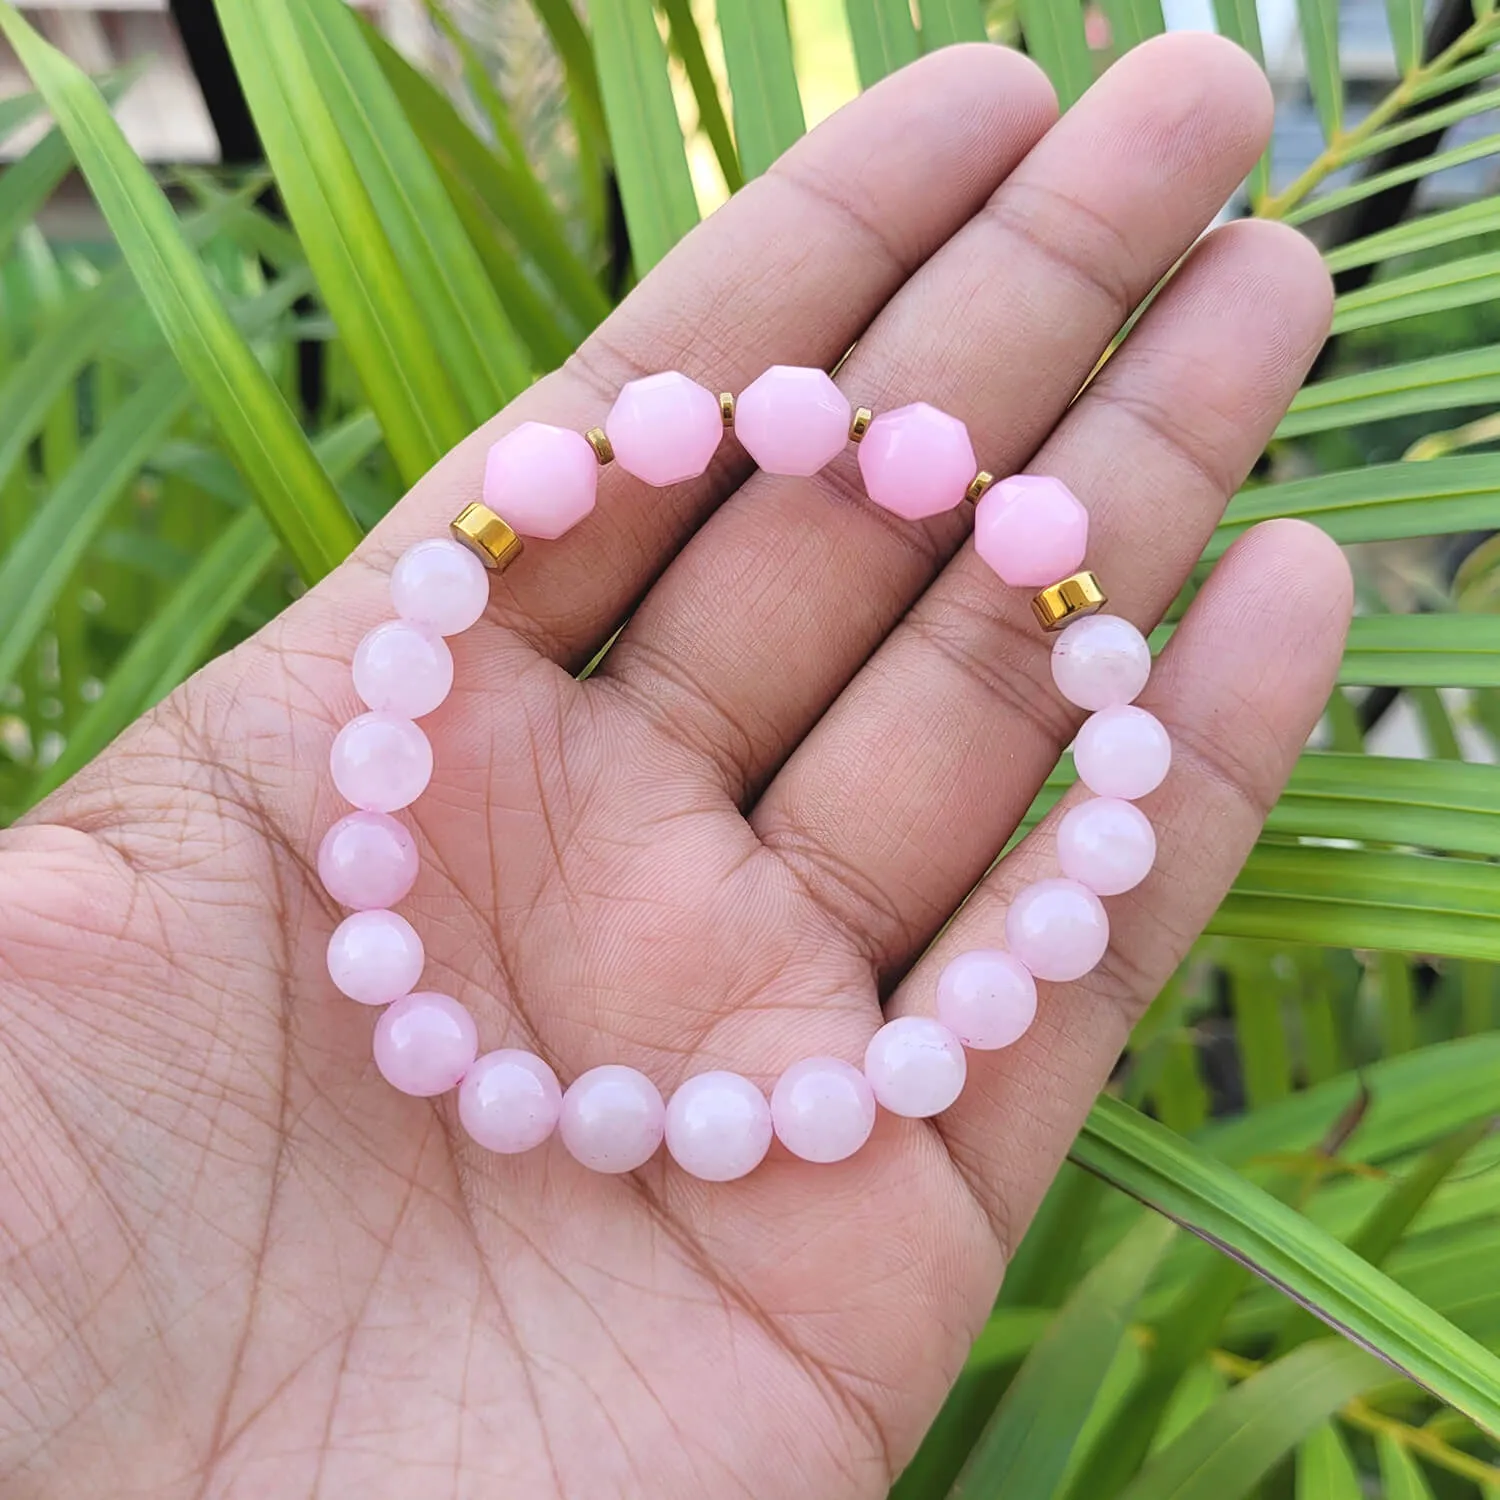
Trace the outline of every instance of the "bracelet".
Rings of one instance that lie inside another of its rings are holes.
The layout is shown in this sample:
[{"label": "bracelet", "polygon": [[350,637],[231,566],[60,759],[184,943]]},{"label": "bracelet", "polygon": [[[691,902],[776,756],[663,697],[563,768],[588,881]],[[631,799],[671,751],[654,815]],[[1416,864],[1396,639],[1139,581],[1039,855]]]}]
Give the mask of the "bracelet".
[{"label": "bracelet", "polygon": [[[329,758],[335,787],[356,808],[327,831],[316,860],[327,893],[352,912],[331,935],[327,970],[343,995],[383,1009],[374,1029],[374,1063],[399,1091],[426,1098],[457,1087],[459,1121],[477,1144],[502,1154],[532,1150],[557,1131],[570,1154],[591,1170],[615,1174],[640,1168],[662,1144],[689,1174],[725,1182],[754,1170],[776,1137],[796,1158],[827,1163],[851,1157],[871,1134],[878,1106],[910,1119],[935,1116],[958,1099],[966,1078],[965,1048],[991,1050],[1015,1043],[1036,1016],[1036,980],[1069,983],[1095,968],[1108,947],[1109,921],[1100,898],[1130,891],[1153,867],[1156,836],[1135,801],[1161,784],[1172,747],[1160,721],[1134,704],[1151,671],[1148,643],[1130,622],[1099,612],[1107,601],[1093,574],[1082,569],[1089,527],[1086,509],[1057,478],[1022,474],[998,481],[978,467],[964,423],[922,402],[877,415],[851,403],[823,370],[774,366],[739,395],[714,393],[674,371],[627,383],[602,426],[582,433],[528,421],[502,437],[488,453],[482,500],[465,506],[446,537],[419,541],[396,562],[390,585],[396,618],[373,628],[353,655],[353,686],[369,711],[342,727]],[[1064,814],[1055,833],[1061,875],[1022,888],[1005,914],[1006,949],[963,952],[938,977],[933,1016],[905,1015],[877,1029],[858,1068],[842,1058],[808,1057],[787,1068],[769,1096],[740,1074],[714,1070],[685,1079],[667,1100],[641,1071],[617,1064],[592,1068],[563,1089],[550,1065],[533,1053],[509,1048],[479,1055],[475,1020],[454,996],[417,989],[425,959],[421,937],[393,908],[410,892],[419,870],[415,842],[393,813],[413,803],[430,781],[434,751],[416,720],[438,708],[453,684],[453,660],[444,638],[473,626],[488,605],[488,572],[510,566],[527,538],[557,539],[594,509],[599,469],[611,463],[655,487],[700,477],[730,430],[764,472],[810,477],[853,442],[869,499],[913,521],[975,501],[975,550],[1007,585],[1040,589],[1031,602],[1039,625],[1056,634],[1050,669],[1063,698],[1089,713],[1073,745],[1078,777],[1093,795]]]}]

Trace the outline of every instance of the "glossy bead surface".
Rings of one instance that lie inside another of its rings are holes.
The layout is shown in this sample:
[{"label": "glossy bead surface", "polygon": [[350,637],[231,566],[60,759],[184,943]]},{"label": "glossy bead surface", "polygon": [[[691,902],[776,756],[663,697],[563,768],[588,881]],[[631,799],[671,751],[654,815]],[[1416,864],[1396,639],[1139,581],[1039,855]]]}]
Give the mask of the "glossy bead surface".
[{"label": "glossy bead surface", "polygon": [[562,1091],[554,1071],[537,1055],[520,1049],[500,1049],[480,1056],[465,1073],[459,1092],[458,1106],[460,1120],[466,1132],[478,1144],[499,1154],[513,1154],[528,1151],[545,1142],[556,1128],[561,1113]]},{"label": "glossy bead surface", "polygon": [[1097,796],[1135,800],[1155,790],[1165,778],[1171,763],[1171,743],[1165,727],[1151,714],[1132,705],[1121,705],[1096,712],[1082,725],[1072,750],[1079,778]]},{"label": "glossy bead surface", "polygon": [[383,1077],[400,1092],[419,1097],[435,1096],[457,1087],[477,1054],[477,1030],[471,1015],[456,999],[438,992],[415,992],[395,1001],[381,1014],[374,1032],[374,1060]]},{"label": "glossy bead surface", "polygon": [[966,1059],[960,1042],[946,1026],[926,1016],[905,1016],[884,1024],[871,1039],[864,1060],[864,1070],[878,1103],[891,1113],[911,1118],[925,1118],[942,1112],[958,1098],[966,1079]]},{"label": "glossy bead surface", "polygon": [[328,829],[316,855],[319,877],[327,893],[338,903],[357,911],[393,906],[409,893],[420,869],[415,841],[403,824],[383,813],[356,811],[345,815]]},{"label": "glossy bead surface", "polygon": [[415,929],[397,913],[378,909],[355,912],[344,920],[331,935],[327,950],[327,968],[334,985],[346,996],[364,1005],[385,1005],[409,993],[419,981],[424,963],[424,947]]},{"label": "glossy bead surface", "polygon": [[1144,688],[1151,672],[1151,655],[1146,639],[1136,627],[1118,616],[1099,614],[1075,621],[1060,632],[1052,648],[1051,665],[1054,682],[1064,698],[1082,709],[1095,711],[1132,702]]},{"label": "glossy bead surface", "polygon": [[938,979],[936,998],[937,1017],[966,1047],[977,1050],[993,1050],[1014,1044],[1034,1022],[1037,1006],[1036,986],[1031,972],[1011,954],[998,950],[974,950],[960,954],[947,964]]},{"label": "glossy bead surface", "polygon": [[736,400],[734,424],[737,437],[761,470],[775,475],[812,476],[845,448],[852,414],[849,401],[822,369],[776,365],[757,378]]},{"label": "glossy bead surface", "polygon": [[395,619],[377,626],[362,639],[354,655],[352,672],[355,690],[370,710],[387,712],[398,718],[416,719],[434,711],[444,701],[452,687],[454,672],[452,655],[444,639],[430,628]]},{"label": "glossy bead surface", "polygon": [[675,1090],[665,1109],[665,1139],[668,1151],[679,1166],[692,1175],[706,1181],[725,1182],[745,1176],[763,1161],[772,1139],[772,1121],[769,1103],[756,1085],[740,1075],[725,1071],[713,1071],[688,1078]]},{"label": "glossy bead surface", "polygon": [[1007,586],[1037,588],[1052,584],[1080,568],[1087,549],[1089,513],[1059,479],[1043,475],[1017,474],[996,483],[982,497],[976,507],[974,533],[975,550]]},{"label": "glossy bead surface", "polygon": [[627,472],[653,486],[665,486],[700,476],[707,468],[722,439],[724,426],[717,396],[679,372],[671,371],[630,382],[621,389],[604,425],[616,462]]},{"label": "glossy bead surface", "polygon": [[361,810],[390,813],[410,805],[426,788],[432,775],[433,757],[431,746],[422,730],[409,720],[387,714],[370,712],[347,723],[336,736],[330,754],[330,767],[334,784],[345,799]]},{"label": "glossy bead surface", "polygon": [[1105,954],[1109,939],[1108,917],[1096,894],[1078,881],[1064,878],[1043,880],[1023,888],[1013,900],[1006,914],[1005,933],[1008,949],[1036,978],[1056,982],[1074,981],[1092,970]]},{"label": "glossy bead surface", "polygon": [[539,422],[524,422],[496,442],[487,455],[482,495],[485,504],[521,536],[549,540],[562,536],[592,511],[596,500],[599,464],[593,448],[581,433]]},{"label": "glossy bead surface", "polygon": [[584,1166],[597,1172],[614,1174],[632,1171],[648,1161],[662,1141],[666,1111],[659,1091],[645,1075],[627,1066],[611,1064],[593,1068],[576,1079],[564,1093],[558,1129],[567,1151]]},{"label": "glossy bead surface", "polygon": [[977,469],[974,451],[964,423],[926,403],[918,402],[881,414],[873,419],[858,449],[858,463],[870,500],[908,520],[918,520],[952,509],[962,501]]},{"label": "glossy bead surface", "polygon": [[846,1160],[862,1147],[875,1125],[876,1105],[873,1091],[865,1075],[847,1062],[826,1056],[801,1059],[783,1071],[771,1094],[770,1110],[776,1136],[793,1155],[810,1162],[831,1163]]},{"label": "glossy bead surface", "polygon": [[416,543],[397,561],[391,576],[391,597],[400,618],[428,627],[443,636],[451,636],[469,628],[482,616],[489,599],[488,573],[479,558],[459,542],[446,538],[433,538]]},{"label": "glossy bead surface", "polygon": [[1100,896],[1113,896],[1129,891],[1143,881],[1153,866],[1157,842],[1150,821],[1133,803],[1115,798],[1092,797],[1072,807],[1059,822],[1057,837],[1059,863],[1066,876],[1085,885]]}]

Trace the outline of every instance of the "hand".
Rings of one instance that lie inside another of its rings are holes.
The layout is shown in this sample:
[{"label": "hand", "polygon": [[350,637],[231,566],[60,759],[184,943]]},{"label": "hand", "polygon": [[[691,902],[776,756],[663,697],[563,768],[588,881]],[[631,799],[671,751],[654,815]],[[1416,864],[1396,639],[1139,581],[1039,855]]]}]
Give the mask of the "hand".
[{"label": "hand", "polygon": [[[821,128],[687,240],[573,359],[446,458],[344,566],[254,639],[201,673],[0,843],[0,1230],[4,1237],[0,1467],[10,1496],[391,1496],[879,1497],[915,1447],[989,1309],[1006,1259],[1138,1016],[1226,891],[1325,700],[1351,604],[1342,557],[1318,531],[1283,522],[1254,531],[1225,557],[1169,647],[1143,700],[1169,724],[1177,752],[1169,781],[1146,804],[1161,841],[1156,872],[1111,909],[1111,952],[1084,982],[1042,987],[1039,1023],[1011,1050],[973,1054],[962,1100],[934,1122],[883,1117],[864,1151],[835,1168],[774,1156],[740,1183],[705,1186],[659,1158],[624,1179],[588,1175],[553,1144],[519,1159],[485,1154],[457,1130],[453,1105],[397,1095],[369,1063],[373,1014],[332,991],[322,953],[337,916],[311,868],[321,833],[343,810],[326,771],[331,736],[358,708],[348,677],[355,642],[386,616],[391,561],[475,496],[487,444],[524,418],[590,427],[626,379],[668,367],[737,390],[772,362],[831,366],[859,340],[839,379],[858,405],[930,400],[966,420],[985,466],[1060,475],[1092,508],[1090,556],[1120,611],[1147,628],[1169,604],[1296,388],[1327,327],[1330,288],[1313,249],[1279,226],[1240,223],[1210,234],[1079,401],[1068,404],[1129,312],[1201,232],[1262,150],[1272,110],[1262,75],[1227,43],[1180,35],[1135,51],[1059,124],[1041,73],[996,47],[943,51],[876,88]],[[967,513],[910,526],[862,500],[851,453],[811,482],[756,475],[728,443],[704,480],[655,492],[609,469],[595,515],[559,544],[537,544],[495,584],[488,618],[454,642],[459,686],[426,724],[439,768],[412,814],[423,870],[407,910],[427,943],[426,979],[474,1008],[484,1046],[534,1047],[567,1079],[604,1060],[640,1066],[667,1092],[688,1073],[728,1066],[763,1082],[810,1052],[859,1059],[885,1008],[930,1010],[936,972],[955,951],[998,943],[1007,896],[1051,866],[1047,828],[984,875],[1078,722],[1055,693],[1025,594],[1004,588],[965,544]],[[592,678],[574,680],[628,613],[630,623]],[[980,878],[980,891],[930,952],[940,926]]]}]

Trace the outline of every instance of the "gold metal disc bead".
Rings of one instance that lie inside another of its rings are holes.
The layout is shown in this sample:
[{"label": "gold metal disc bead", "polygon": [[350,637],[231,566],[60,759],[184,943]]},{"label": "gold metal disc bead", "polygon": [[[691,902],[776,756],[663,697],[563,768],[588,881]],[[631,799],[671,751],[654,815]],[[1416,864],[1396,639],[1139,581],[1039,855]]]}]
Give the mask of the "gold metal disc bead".
[{"label": "gold metal disc bead", "polygon": [[995,483],[995,477],[987,471],[980,470],[976,475],[966,490],[966,498],[976,504]]},{"label": "gold metal disc bead", "polygon": [[449,525],[453,537],[474,552],[489,569],[503,572],[523,551],[523,541],[502,518],[482,503],[475,502],[467,505]]},{"label": "gold metal disc bead", "polygon": [[1080,571],[1040,591],[1031,601],[1034,614],[1044,631],[1055,632],[1076,620],[1097,613],[1107,602],[1107,597],[1092,571]]},{"label": "gold metal disc bead", "polygon": [[724,392],[719,395],[719,405],[722,424],[725,429],[732,429],[734,425],[735,413],[735,398],[732,392]]},{"label": "gold metal disc bead", "polygon": [[873,419],[873,414],[870,408],[862,406],[854,411],[849,431],[850,440],[857,444],[865,435]]},{"label": "gold metal disc bead", "polygon": [[612,462],[614,458],[612,446],[604,428],[596,426],[587,430],[584,436],[593,449],[599,465],[604,466]]}]

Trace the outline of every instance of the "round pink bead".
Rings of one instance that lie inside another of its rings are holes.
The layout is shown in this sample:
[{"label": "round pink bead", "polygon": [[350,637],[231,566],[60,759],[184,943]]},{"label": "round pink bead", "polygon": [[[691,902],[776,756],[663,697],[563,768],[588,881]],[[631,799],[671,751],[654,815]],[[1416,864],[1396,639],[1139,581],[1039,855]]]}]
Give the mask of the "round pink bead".
[{"label": "round pink bead", "polygon": [[459,1092],[458,1106],[461,1123],[471,1138],[485,1148],[505,1155],[529,1151],[547,1140],[559,1121],[563,1094],[554,1071],[539,1057],[525,1050],[503,1049],[484,1054],[466,1071]]},{"label": "round pink bead", "polygon": [[812,476],[845,448],[852,415],[850,402],[822,369],[776,365],[768,369],[736,399],[734,424],[737,437],[761,470],[776,475]]},{"label": "round pink bead", "polygon": [[408,806],[427,788],[434,764],[431,746],[422,730],[409,720],[374,711],[360,716],[346,724],[335,738],[330,755],[331,774],[338,791],[356,807],[366,811],[389,812]]},{"label": "round pink bead", "polygon": [[1090,712],[1130,702],[1144,689],[1151,670],[1150,648],[1144,636],[1130,622],[1113,615],[1097,615],[1077,620],[1058,635],[1051,653],[1052,676],[1064,699]]},{"label": "round pink bead", "polygon": [[357,693],[370,709],[389,713],[399,718],[414,719],[434,711],[446,698],[453,684],[454,668],[451,652],[442,637],[432,630],[401,619],[380,624],[362,639],[353,658],[353,681]]},{"label": "round pink bead", "polygon": [[659,1090],[641,1072],[621,1065],[604,1065],[585,1072],[564,1092],[558,1129],[566,1149],[584,1166],[601,1173],[625,1173],[640,1167],[653,1155],[663,1138],[665,1109]]},{"label": "round pink bead", "polygon": [[847,1062],[826,1056],[799,1060],[784,1071],[773,1089],[769,1106],[776,1135],[791,1153],[807,1162],[830,1163],[845,1160],[859,1150],[873,1130],[876,1113],[875,1095],[865,1075]]},{"label": "round pink bead", "polygon": [[420,978],[424,962],[423,943],[415,930],[402,916],[387,910],[365,910],[352,913],[332,932],[327,951],[327,968],[333,983],[345,996],[366,1005],[384,1005],[410,993]]},{"label": "round pink bead", "polygon": [[318,874],[327,893],[340,904],[358,911],[392,906],[407,896],[418,874],[419,862],[415,842],[406,827],[384,813],[356,811],[340,819],[326,832],[317,855]]},{"label": "round pink bead", "polygon": [[702,475],[723,438],[723,421],[717,396],[679,372],[671,371],[630,382],[622,388],[604,424],[616,461],[627,472],[653,486],[666,486]]},{"label": "round pink bead", "polygon": [[493,444],[488,454],[482,492],[484,502],[522,537],[557,539],[591,512],[595,505],[599,466],[597,456],[586,438],[578,432],[537,422],[525,422]]},{"label": "round pink bead", "polygon": [[870,500],[908,520],[923,519],[958,506],[974,478],[977,465],[969,435],[962,421],[921,401],[882,414],[873,420],[858,447],[858,462]]},{"label": "round pink bead", "polygon": [[1037,1003],[1036,985],[1030,971],[1009,953],[996,950],[974,950],[958,955],[942,970],[937,983],[936,1006],[938,1018],[967,1048],[992,1051],[1012,1044],[1024,1034],[1035,1018]]},{"label": "round pink bead", "polygon": [[415,992],[395,1001],[381,1015],[374,1030],[374,1060],[383,1077],[400,1092],[419,1097],[431,1097],[456,1087],[477,1057],[477,1028],[468,1011],[454,998],[438,992]]},{"label": "round pink bead", "polygon": [[1062,817],[1057,834],[1058,860],[1065,875],[1085,885],[1100,896],[1113,896],[1133,889],[1150,873],[1156,853],[1156,838],[1149,820],[1132,802],[1096,796],[1074,806]]},{"label": "round pink bead", "polygon": [[1171,764],[1171,744],[1166,730],[1152,714],[1132,705],[1120,705],[1096,712],[1082,725],[1072,750],[1079,779],[1098,796],[1133,800],[1145,796],[1161,784]]},{"label": "round pink bead", "polygon": [[1074,981],[1093,969],[1105,953],[1110,938],[1107,914],[1095,893],[1073,879],[1047,879],[1025,887],[1014,899],[1006,915],[1005,934],[1010,952],[1037,978],[1057,982]]},{"label": "round pink bead", "polygon": [[771,1109],[763,1093],[746,1078],[728,1071],[713,1071],[688,1078],[673,1094],[665,1110],[665,1141],[670,1155],[686,1172],[705,1181],[726,1182],[745,1176],[763,1161],[772,1139]]},{"label": "round pink bead", "polygon": [[865,1054],[864,1071],[878,1102],[891,1113],[912,1118],[928,1118],[948,1108],[960,1096],[966,1077],[966,1060],[960,1041],[945,1025],[925,1016],[906,1016],[884,1024],[872,1037]]},{"label": "round pink bead", "polygon": [[457,541],[447,538],[432,538],[416,543],[398,560],[392,572],[391,591],[395,611],[403,619],[428,627],[444,637],[465,631],[482,616],[489,600],[489,583],[485,567],[478,557]]},{"label": "round pink bead", "polygon": [[1077,571],[1084,559],[1088,536],[1088,513],[1062,481],[1048,476],[1023,474],[1011,476],[988,489],[976,507],[974,538],[977,552],[1008,586],[1043,588]]}]

